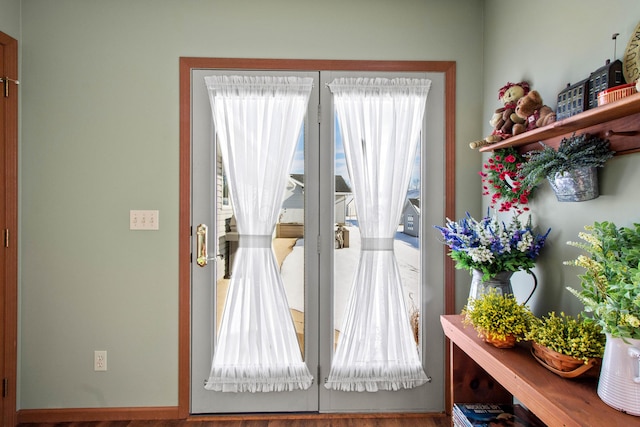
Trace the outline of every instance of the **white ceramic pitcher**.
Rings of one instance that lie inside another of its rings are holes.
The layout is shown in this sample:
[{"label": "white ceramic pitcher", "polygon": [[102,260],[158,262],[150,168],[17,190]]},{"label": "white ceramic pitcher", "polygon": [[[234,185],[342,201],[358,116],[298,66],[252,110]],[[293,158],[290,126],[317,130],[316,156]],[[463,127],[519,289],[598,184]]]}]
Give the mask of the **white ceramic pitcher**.
[{"label": "white ceramic pitcher", "polygon": [[606,342],[597,392],[600,398],[608,405],[620,411],[640,417],[640,339],[625,339],[613,337],[607,334]]}]

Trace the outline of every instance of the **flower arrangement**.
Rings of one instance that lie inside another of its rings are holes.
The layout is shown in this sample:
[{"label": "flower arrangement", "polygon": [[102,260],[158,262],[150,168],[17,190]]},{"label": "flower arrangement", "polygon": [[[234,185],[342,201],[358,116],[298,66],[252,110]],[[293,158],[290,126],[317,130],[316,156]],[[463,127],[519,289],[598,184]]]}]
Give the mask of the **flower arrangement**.
[{"label": "flower arrangement", "polygon": [[503,271],[514,271],[524,270],[528,271],[535,266],[535,261],[544,245],[550,229],[544,234],[540,234],[533,230],[530,214],[526,223],[522,223],[517,216],[513,216],[509,224],[499,220],[496,214],[492,216],[488,215],[478,222],[467,213],[466,217],[457,222],[448,219],[445,226],[434,226],[440,231],[445,243],[451,249],[449,256],[456,261],[456,269],[478,270],[483,273],[483,281],[489,280],[497,274]]},{"label": "flower arrangement", "polygon": [[585,226],[586,232],[579,233],[579,237],[585,242],[567,242],[571,246],[577,247],[585,251],[588,255],[580,255],[576,260],[565,262],[565,265],[579,266],[586,270],[581,277],[581,291],[568,287],[569,291],[579,298],[584,305],[586,312],[591,314],[592,320],[600,325],[605,333],[609,333],[614,337],[623,338],[640,339],[640,224],[633,224],[633,227],[617,227],[614,223],[606,222],[596,222],[591,226]]},{"label": "flower arrangement", "polygon": [[530,329],[524,338],[559,353],[579,359],[586,363],[592,358],[602,358],[605,344],[605,337],[600,326],[592,322],[588,322],[580,315],[573,317],[561,312],[559,316],[554,312],[550,312],[547,316],[540,318],[534,318],[530,324]]},{"label": "flower arrangement", "polygon": [[602,167],[616,153],[610,149],[609,141],[593,135],[583,134],[576,136],[575,132],[570,138],[562,138],[557,150],[541,142],[543,149],[531,151],[525,154],[526,161],[520,171],[524,178],[522,185],[528,188],[534,188],[549,176],[552,180],[556,173],[563,173],[581,168]]},{"label": "flower arrangement", "polygon": [[468,304],[462,309],[463,321],[464,324],[473,326],[481,337],[485,338],[490,337],[496,340],[506,340],[511,339],[512,345],[524,338],[529,330],[529,326],[533,316],[529,309],[524,305],[517,302],[513,294],[508,294],[503,295],[492,289],[475,300],[469,300]]},{"label": "flower arrangement", "polygon": [[512,147],[496,150],[483,166],[483,170],[478,173],[482,176],[483,188],[483,195],[491,195],[490,207],[495,209],[497,207],[499,212],[507,212],[513,209],[518,215],[530,209],[527,206],[531,193],[532,188],[524,184],[525,182],[525,177],[522,172],[522,168],[525,161],[524,157],[518,153],[516,149]]}]

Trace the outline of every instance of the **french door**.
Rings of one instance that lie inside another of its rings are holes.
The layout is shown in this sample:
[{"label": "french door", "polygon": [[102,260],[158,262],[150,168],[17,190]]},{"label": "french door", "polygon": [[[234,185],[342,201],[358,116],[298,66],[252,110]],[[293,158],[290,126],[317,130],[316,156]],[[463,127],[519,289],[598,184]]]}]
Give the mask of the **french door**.
[{"label": "french door", "polygon": [[[192,237],[191,300],[191,413],[300,412],[441,412],[444,407],[443,342],[437,316],[443,312],[443,263],[436,262],[443,251],[437,242],[437,253],[430,253],[429,224],[440,223],[444,209],[440,204],[444,172],[444,121],[443,116],[444,78],[441,73],[400,73],[388,74],[377,72],[291,71],[192,69],[191,74],[191,215]],[[256,393],[227,393],[204,390],[204,382],[208,379],[217,338],[217,333],[238,240],[233,210],[229,203],[225,174],[218,149],[204,77],[211,75],[295,75],[315,78],[307,112],[284,194],[284,200],[273,237],[273,247],[282,277],[302,356],[314,378],[313,386],[303,391]],[[359,252],[359,236],[348,172],[345,166],[340,133],[327,84],[335,78],[344,76],[429,78],[432,82],[432,92],[428,98],[420,150],[416,154],[412,182],[407,197],[407,211],[398,227],[395,248],[403,279],[407,308],[415,320],[414,329],[424,368],[432,382],[410,390],[369,392],[344,392],[325,389],[324,384],[340,332],[343,312]],[[420,210],[420,202],[429,197],[429,203]],[[434,146],[426,152],[426,144]]]}]

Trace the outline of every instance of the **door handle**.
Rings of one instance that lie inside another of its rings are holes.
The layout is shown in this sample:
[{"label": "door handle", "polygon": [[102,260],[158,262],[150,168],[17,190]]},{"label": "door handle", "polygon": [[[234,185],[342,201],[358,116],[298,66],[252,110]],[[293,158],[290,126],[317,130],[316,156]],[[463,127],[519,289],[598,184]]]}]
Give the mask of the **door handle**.
[{"label": "door handle", "polygon": [[196,260],[197,264],[201,267],[205,267],[210,260],[215,260],[215,257],[209,258],[208,253],[207,247],[208,235],[208,228],[205,224],[201,224],[197,226],[196,233],[196,248],[197,256]]}]

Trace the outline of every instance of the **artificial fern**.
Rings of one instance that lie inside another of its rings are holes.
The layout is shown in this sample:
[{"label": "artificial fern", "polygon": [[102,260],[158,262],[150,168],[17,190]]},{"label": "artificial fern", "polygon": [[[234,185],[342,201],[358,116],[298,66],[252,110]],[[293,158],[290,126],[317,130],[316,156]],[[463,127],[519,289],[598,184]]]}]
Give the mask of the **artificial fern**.
[{"label": "artificial fern", "polygon": [[576,136],[575,132],[571,137],[562,139],[557,150],[541,142],[543,149],[529,152],[525,154],[526,161],[522,167],[521,174],[525,177],[524,181],[527,186],[534,187],[547,178],[556,174],[586,167],[602,167],[616,153],[610,149],[609,141],[593,135],[583,134]]}]

